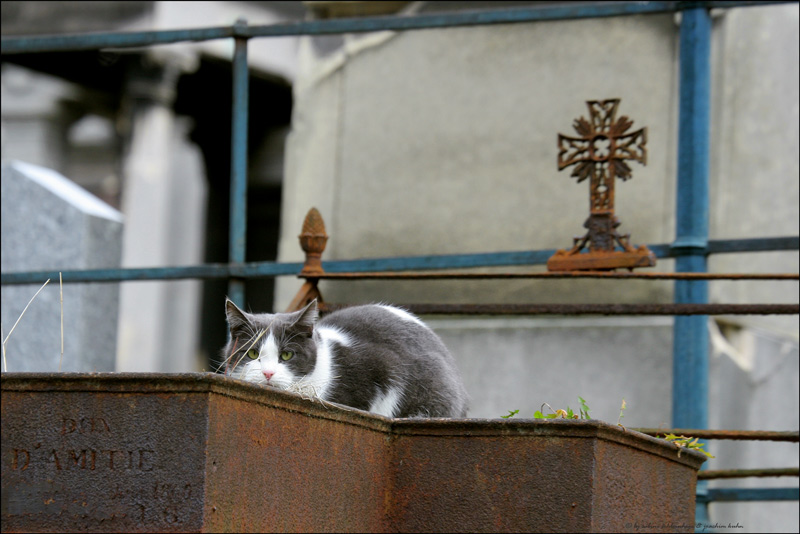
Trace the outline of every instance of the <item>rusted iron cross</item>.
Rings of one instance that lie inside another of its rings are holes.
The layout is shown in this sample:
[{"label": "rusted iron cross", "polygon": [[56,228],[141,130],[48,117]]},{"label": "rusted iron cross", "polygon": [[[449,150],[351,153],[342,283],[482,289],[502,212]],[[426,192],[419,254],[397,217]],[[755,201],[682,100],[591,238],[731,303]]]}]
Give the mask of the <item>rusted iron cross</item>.
[{"label": "rusted iron cross", "polygon": [[[617,118],[618,98],[600,101],[587,101],[590,118],[581,117],[572,124],[580,138],[558,134],[558,170],[575,165],[571,174],[579,183],[589,178],[590,190],[590,216],[583,225],[588,231],[583,237],[575,238],[571,251],[560,250],[548,260],[548,271],[601,270],[638,267],[655,265],[655,256],[644,245],[634,249],[629,242],[630,234],[620,235],[616,230],[621,224],[614,214],[615,177],[629,180],[633,174],[627,161],[636,161],[646,166],[647,150],[647,127],[628,133],[634,122],[625,116]],[[581,253],[588,242],[589,253]],[[623,251],[616,251],[616,243],[622,247]]]}]

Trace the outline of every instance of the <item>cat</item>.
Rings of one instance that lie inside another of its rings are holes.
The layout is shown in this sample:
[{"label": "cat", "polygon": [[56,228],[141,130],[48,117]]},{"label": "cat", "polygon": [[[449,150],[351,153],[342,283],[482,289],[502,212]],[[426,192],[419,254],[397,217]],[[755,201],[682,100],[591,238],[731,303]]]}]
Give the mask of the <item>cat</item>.
[{"label": "cat", "polygon": [[223,351],[226,373],[234,377],[375,413],[389,418],[412,417],[466,417],[468,397],[455,361],[439,337],[417,317],[402,309],[387,305],[362,305],[341,309],[320,319],[316,299],[301,310],[291,313],[255,314],[242,311],[231,301],[226,299],[226,313],[231,337]]}]

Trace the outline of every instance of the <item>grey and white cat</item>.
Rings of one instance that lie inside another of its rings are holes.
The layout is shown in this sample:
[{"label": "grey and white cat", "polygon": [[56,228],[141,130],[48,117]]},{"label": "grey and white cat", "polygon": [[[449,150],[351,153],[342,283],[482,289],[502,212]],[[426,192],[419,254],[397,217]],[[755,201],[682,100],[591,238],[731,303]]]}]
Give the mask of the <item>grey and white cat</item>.
[{"label": "grey and white cat", "polygon": [[438,336],[417,317],[404,310],[389,305],[364,305],[342,309],[320,319],[316,300],[294,313],[258,314],[244,312],[227,299],[226,312],[231,335],[223,356],[227,362],[226,373],[235,377],[376,413],[388,417],[466,417],[467,394],[454,360]]}]

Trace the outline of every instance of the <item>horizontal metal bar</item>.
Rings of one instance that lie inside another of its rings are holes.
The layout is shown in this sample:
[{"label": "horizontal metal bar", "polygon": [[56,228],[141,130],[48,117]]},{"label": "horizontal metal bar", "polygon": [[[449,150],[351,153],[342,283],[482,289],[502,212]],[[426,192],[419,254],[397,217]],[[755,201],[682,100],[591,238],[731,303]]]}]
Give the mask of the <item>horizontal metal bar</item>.
[{"label": "horizontal metal bar", "polygon": [[721,470],[702,470],[698,472],[698,479],[725,479],[738,478],[761,477],[778,477],[789,476],[796,477],[800,476],[800,468],[768,468],[764,469],[743,469]]},{"label": "horizontal metal bar", "polygon": [[[691,254],[703,254],[707,255],[725,253],[759,252],[772,251],[794,251],[800,249],[800,236],[785,236],[781,237],[737,239],[709,240],[705,250],[691,249]],[[657,244],[647,246],[658,258],[680,257],[686,253],[671,242],[670,244]]]},{"label": "horizontal metal bar", "polygon": [[796,236],[789,236],[785,237],[765,238],[738,239],[720,240],[709,240],[706,254],[749,252],[760,252],[786,250],[796,250],[800,249],[800,237]]},{"label": "horizontal metal bar", "polygon": [[[63,283],[115,282],[130,281],[196,279],[225,279],[233,277],[244,278],[270,277],[284,275],[297,275],[302,268],[302,263],[255,262],[240,265],[220,264],[211,264],[195,266],[107,269],[70,270],[62,271]],[[49,279],[57,279],[60,271],[37,271],[33,272],[0,273],[0,284],[5,285],[40,284]]]},{"label": "horizontal metal bar", "polygon": [[665,1],[661,2],[618,2],[606,4],[579,3],[557,6],[532,6],[520,8],[456,12],[407,16],[385,16],[305,21],[246,27],[230,26],[175,30],[103,33],[2,38],[2,54],[16,54],[27,53],[139,47],[188,41],[194,42],[236,37],[247,38],[356,33],[392,30],[408,30],[560,20],[674,12],[698,7],[715,8],[726,8],[787,3],[779,1],[766,2],[746,1],[722,1],[688,2]]},{"label": "horizontal metal bar", "polygon": [[727,430],[689,429],[671,429],[649,428],[633,428],[631,429],[652,436],[664,436],[668,434],[674,434],[680,436],[695,437],[703,439],[736,440],[767,441],[796,442],[800,442],[800,432],[796,431],[761,431]]},{"label": "horizontal metal bar", "polygon": [[[548,258],[555,253],[555,248],[535,251],[518,251],[463,254],[409,256],[399,257],[326,261],[321,262],[327,274],[384,271],[452,269],[546,264]],[[215,264],[184,266],[109,269],[63,270],[63,283],[110,282],[169,279],[222,279],[231,277],[252,278],[300,274],[302,267],[300,263],[253,262],[240,265]],[[800,237],[769,238],[709,241],[709,249],[717,253],[779,251],[796,250],[800,249]],[[0,285],[40,284],[49,278],[57,279],[59,270],[0,273]],[[659,258],[670,257],[670,244],[647,245]]]},{"label": "horizontal metal bar", "polygon": [[800,499],[800,488],[794,487],[788,487],[784,488],[711,488],[707,490],[705,494],[698,492],[697,497],[697,502],[721,502],[744,501],[779,501],[796,500]]},{"label": "horizontal metal bar", "polygon": [[451,272],[375,272],[353,273],[329,273],[302,277],[332,280],[361,280],[372,279],[395,280],[435,280],[458,279],[530,279],[545,278],[549,279],[572,278],[629,279],[714,280],[767,280],[796,281],[800,280],[800,274],[786,273],[761,274],[751,273],[669,273],[589,271],[535,272],[524,273],[516,272],[482,273],[449,271]]},{"label": "horizontal metal bar", "polygon": [[169,44],[190,41],[197,42],[234,37],[234,26],[229,26],[192,29],[151,31],[50,35],[29,37],[9,37],[0,39],[0,49],[3,55],[30,53],[93,50],[112,48],[127,48]]},{"label": "horizontal metal bar", "polygon": [[[399,303],[403,308],[420,315],[442,314],[447,315],[771,315],[776,314],[795,315],[800,313],[800,304],[622,304],[407,304]],[[353,306],[356,304],[322,303],[318,306],[321,312],[326,313]]]},{"label": "horizontal metal bar", "polygon": [[555,248],[547,250],[460,254],[414,256],[349,260],[323,261],[322,265],[326,273],[418,270],[449,269],[521,265],[539,265],[546,264],[548,258],[555,253]]}]

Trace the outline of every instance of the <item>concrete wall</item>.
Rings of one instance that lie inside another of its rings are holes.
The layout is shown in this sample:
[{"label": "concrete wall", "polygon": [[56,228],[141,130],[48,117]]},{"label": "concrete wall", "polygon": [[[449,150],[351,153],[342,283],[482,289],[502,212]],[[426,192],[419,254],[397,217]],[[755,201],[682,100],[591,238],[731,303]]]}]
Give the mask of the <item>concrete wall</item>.
[{"label": "concrete wall", "polygon": [[[312,38],[301,40],[292,129],[287,148],[280,261],[303,260],[297,237],[306,211],[314,205],[322,212],[330,237],[323,259],[348,259],[404,255],[568,248],[588,215],[588,186],[556,171],[557,133],[572,134],[572,119],[588,115],[585,100],[621,97],[620,112],[648,129],[648,166],[633,166],[633,180],[617,183],[616,212],[634,243],[669,243],[674,239],[678,100],[678,16],[654,15],[603,19],[347,36],[341,49],[323,54]],[[517,408],[528,417],[544,403],[577,409],[579,395],[588,400],[594,417],[615,422],[623,396],[629,406],[621,423],[631,426],[671,425],[672,318],[427,318],[430,322],[458,359],[474,402],[470,417],[497,417]],[[727,10],[714,13],[712,93],[711,239],[798,235],[798,7],[789,5]],[[711,425],[715,428],[798,429],[797,376],[798,317],[736,317],[712,320],[712,360]],[[329,302],[559,302],[672,302],[671,282],[553,281],[321,283],[322,294]],[[797,502],[778,505],[752,504],[712,505],[712,519],[744,525],[746,531],[797,530]],[[713,302],[797,302],[797,282],[713,283],[709,291]],[[714,272],[798,272],[798,252],[714,256],[709,265]],[[710,468],[723,468],[743,457],[761,458],[768,445],[738,444],[712,451],[720,458]],[[786,403],[781,416],[753,411],[767,381],[771,392]],[[289,278],[277,281],[276,310],[285,307],[301,283]],[[785,466],[796,465],[798,447],[792,444],[770,456],[770,461]],[[654,271],[673,271],[673,260],[660,260]],[[736,346],[754,335],[766,341]],[[797,482],[780,478],[779,486]]]},{"label": "concrete wall", "polygon": [[[327,259],[392,255],[481,252],[570,247],[588,214],[588,188],[556,169],[556,133],[573,134],[572,119],[588,115],[585,100],[622,97],[620,113],[633,118],[636,126],[649,126],[649,166],[634,169],[634,179],[617,188],[617,213],[635,243],[670,242],[672,235],[675,137],[674,96],[675,25],[671,15],[411,32],[363,38],[349,44],[343,54],[314,64],[305,80],[298,80],[286,183],[281,258],[301,259],[296,236],[306,210],[313,205],[319,207],[331,236],[325,255]],[[581,299],[590,286],[599,302],[618,294],[612,283],[597,293],[596,284],[571,281],[550,283],[480,284],[448,283],[446,290],[436,291],[424,285],[374,284],[365,289],[326,287],[326,295],[335,300],[346,291],[349,299],[370,300],[376,292],[393,301],[529,301],[533,296],[546,300],[572,293]],[[668,284],[638,285],[638,299],[668,298]],[[288,303],[290,288],[278,298]],[[607,49],[600,59],[592,50]]]}]

